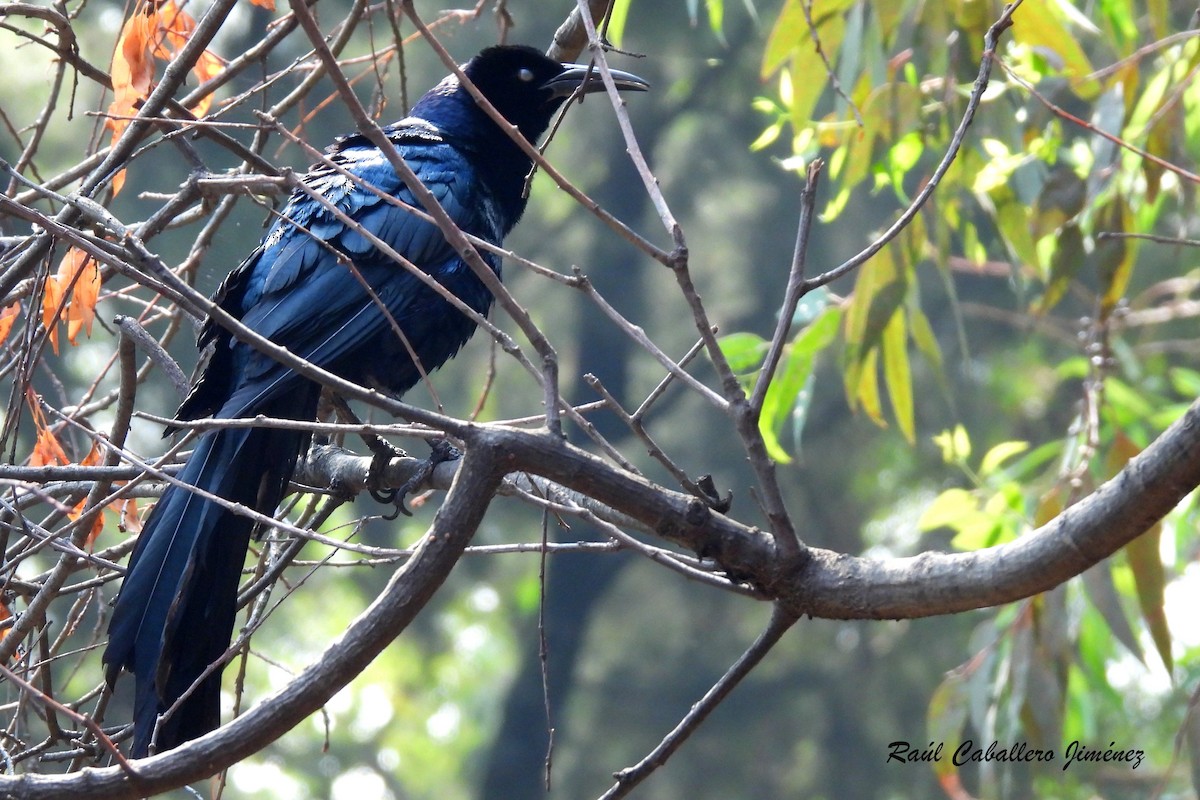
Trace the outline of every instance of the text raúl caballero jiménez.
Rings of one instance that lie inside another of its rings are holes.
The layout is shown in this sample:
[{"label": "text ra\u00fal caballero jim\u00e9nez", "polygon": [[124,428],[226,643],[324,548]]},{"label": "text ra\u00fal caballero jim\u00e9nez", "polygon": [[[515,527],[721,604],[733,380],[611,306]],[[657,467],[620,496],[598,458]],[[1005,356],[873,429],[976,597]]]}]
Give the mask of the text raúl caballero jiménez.
[{"label": "text ra\u00fal caballero jim\u00e9nez", "polygon": [[[1021,763],[1054,762],[1060,760],[1059,751],[1047,748],[1032,748],[1021,740],[1005,746],[996,741],[985,744],[966,739],[951,751],[947,751],[944,742],[929,742],[926,746],[914,745],[907,741],[893,741],[888,746],[887,761],[901,763],[940,762],[948,758],[956,767],[972,763],[993,762]],[[1142,749],[1117,747],[1115,741],[1109,743],[1107,747],[1096,747],[1076,740],[1069,743],[1061,753],[1062,769],[1065,770],[1074,765],[1092,763],[1127,763],[1132,770],[1141,765],[1145,755]]]}]

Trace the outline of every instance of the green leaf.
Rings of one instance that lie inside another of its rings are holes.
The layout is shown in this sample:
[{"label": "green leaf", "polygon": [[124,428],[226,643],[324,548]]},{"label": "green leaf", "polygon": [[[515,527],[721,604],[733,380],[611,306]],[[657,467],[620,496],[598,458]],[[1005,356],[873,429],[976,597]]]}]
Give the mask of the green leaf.
[{"label": "green leaf", "polygon": [[791,427],[793,441],[798,454],[801,449],[802,436],[807,418],[808,412],[812,405],[813,389],[815,382],[815,373],[810,373],[804,385],[793,404],[791,415]]},{"label": "green leaf", "polygon": [[[946,375],[943,353],[929,321],[917,302],[908,302],[907,311],[912,341],[931,369],[940,391],[951,407],[954,407],[954,392]],[[946,284],[953,285],[946,274],[942,273]],[[957,305],[957,299],[951,291],[951,302]]]},{"label": "green leaf", "polygon": [[909,10],[907,3],[898,1],[894,2],[876,3],[870,7],[876,17],[881,37],[885,45],[890,43],[896,31],[905,20]]},{"label": "green leaf", "polygon": [[1035,243],[1031,230],[1030,208],[1016,201],[1011,195],[1005,201],[996,203],[995,220],[1006,244],[1016,258],[1029,265],[1038,265],[1038,259]]},{"label": "green leaf", "polygon": [[861,360],[854,389],[852,407],[861,407],[866,415],[874,422],[881,427],[886,427],[886,422],[883,415],[878,383],[877,368],[877,349],[871,349]]},{"label": "green leaf", "polygon": [[[1162,526],[1161,520],[1123,548],[1134,579],[1139,607],[1156,648],[1169,674],[1173,672],[1172,640],[1165,614],[1165,591],[1166,577],[1160,554]],[[1105,471],[1110,477],[1116,474],[1141,450],[1124,432],[1118,432],[1105,461]]]},{"label": "green leaf", "polygon": [[949,757],[959,746],[963,728],[967,719],[969,707],[969,696],[967,682],[963,672],[955,671],[947,674],[931,696],[926,716],[927,734],[930,741],[943,744],[942,758],[931,765],[937,775],[943,782],[958,769],[954,764],[954,759]]},{"label": "green leaf", "polygon": [[[806,43],[812,54],[816,56],[805,14],[804,0],[787,0],[772,29],[765,47],[760,75],[765,80],[775,73],[797,49],[803,49]],[[835,19],[841,19],[841,14],[853,4],[856,0],[813,0],[810,13],[822,42],[822,47],[831,60],[835,59],[841,38],[840,33],[835,44],[827,35],[834,29],[825,27]],[[824,85],[824,81],[814,80],[810,82]],[[824,68],[821,64],[818,74],[824,74]],[[809,76],[814,73],[801,73]]]},{"label": "green leaf", "polygon": [[817,354],[835,340],[841,317],[841,308],[828,307],[817,319],[799,332],[787,350],[785,357],[765,394],[759,420],[759,429],[769,454],[773,459],[782,463],[790,463],[792,459],[778,439],[790,415],[795,415],[799,403],[806,412],[808,397],[802,398],[806,385],[810,383]]},{"label": "green leaf", "polygon": [[1200,372],[1184,367],[1177,367],[1168,371],[1168,377],[1174,390],[1179,394],[1185,397],[1193,397],[1200,396]]},{"label": "green leaf", "polygon": [[964,464],[971,454],[971,445],[968,433],[963,425],[959,424],[952,431],[947,430],[932,437],[932,442],[941,449],[943,461],[948,464]]},{"label": "green leaf", "polygon": [[783,121],[777,121],[766,128],[751,144],[749,149],[754,152],[764,149],[776,141],[782,132],[783,128]]},{"label": "green leaf", "polygon": [[[1093,255],[1099,275],[1102,307],[1105,311],[1111,311],[1124,296],[1135,264],[1137,248],[1134,240],[1123,238],[1107,238],[1097,242]],[[1117,195],[1099,211],[1095,225],[1096,231],[1127,232],[1130,220],[1130,212],[1123,196]]]},{"label": "green leaf", "polygon": [[1065,295],[1072,281],[1082,266],[1085,259],[1083,240],[1078,226],[1071,224],[1064,227],[1057,238],[1050,262],[1050,278],[1045,293],[1035,306],[1035,311],[1040,314],[1044,314],[1054,307]]},{"label": "green leaf", "polygon": [[904,178],[911,169],[917,165],[924,151],[924,140],[922,134],[917,131],[910,131],[903,134],[899,140],[889,149],[888,156],[889,176],[896,191],[902,201],[908,199],[901,195]]},{"label": "green leaf", "polygon": [[[1140,661],[1145,664],[1145,656],[1122,605],[1113,580],[1110,561],[1104,561],[1087,570],[1082,574],[1083,584],[1089,600],[1102,617],[1109,633],[1114,637]],[[1102,659],[1099,670],[1095,664],[1089,664],[1097,676],[1104,676]]]},{"label": "green leaf", "polygon": [[[788,109],[793,126],[797,132],[809,126],[817,103],[826,89],[827,81],[811,79],[813,75],[824,75],[827,69],[815,45],[806,32],[806,39],[797,46],[792,55],[791,68],[793,75],[801,78],[794,87],[793,100]],[[845,19],[841,14],[827,18],[817,26],[822,50],[834,64],[844,39],[846,28]]]},{"label": "green leaf", "polygon": [[1159,554],[1162,526],[1160,521],[1149,530],[1126,545],[1124,549],[1135,580],[1140,610],[1162,661],[1169,675],[1173,672],[1173,660],[1171,648],[1172,639],[1165,614],[1164,593],[1166,580],[1164,568]]},{"label": "green leaf", "polygon": [[722,352],[735,374],[741,374],[749,372],[759,367],[769,347],[769,343],[760,336],[749,332],[735,332],[719,338],[718,343]]},{"label": "green leaf", "polygon": [[903,300],[907,289],[906,276],[896,261],[893,247],[883,249],[862,267],[857,278],[846,316],[846,342],[859,353],[864,353],[878,345],[884,329]]},{"label": "green leaf", "polygon": [[[1014,15],[1013,38],[1015,42],[1025,45],[1037,52],[1054,54],[1057,68],[1066,76],[1073,79],[1072,90],[1086,101],[1092,99],[1099,90],[1099,84],[1095,79],[1082,80],[1094,71],[1083,49],[1066,23],[1063,12],[1065,4],[1057,3],[1052,0],[1026,0]],[[1078,25],[1091,25],[1082,15],[1073,15],[1073,21]]]},{"label": "green leaf", "polygon": [[627,21],[631,0],[614,0],[610,8],[606,33],[607,37],[615,46],[620,47]]},{"label": "green leaf", "polygon": [[1007,460],[1026,451],[1029,447],[1029,443],[1024,441],[1006,441],[992,447],[983,457],[979,470],[980,475],[985,477],[993,473]]},{"label": "green leaf", "polygon": [[723,28],[724,14],[724,9],[723,0],[706,0],[706,8],[708,16],[710,29],[717,38],[722,44],[726,44]]},{"label": "green leaf", "polygon": [[845,333],[847,348],[843,381],[851,409],[856,409],[861,402],[867,414],[880,425],[884,424],[881,412],[875,366],[884,329],[906,294],[905,274],[898,269],[893,248],[889,247],[884,249],[860,269],[846,314]]},{"label": "green leaf", "polygon": [[847,186],[855,187],[870,174],[874,159],[873,155],[876,139],[888,144],[896,141],[919,126],[923,98],[918,90],[903,82],[883,84],[872,89],[859,108],[863,123],[861,130],[849,140],[848,165],[841,179]]},{"label": "green leaf", "polygon": [[979,500],[970,492],[961,488],[950,488],[939,494],[918,519],[918,528],[922,531],[929,531],[944,527],[957,530],[964,520],[974,520],[980,513]]},{"label": "green leaf", "polygon": [[883,333],[881,348],[885,381],[898,427],[905,438],[910,444],[915,444],[915,425],[912,380],[907,345],[907,329],[903,307],[895,310]]}]

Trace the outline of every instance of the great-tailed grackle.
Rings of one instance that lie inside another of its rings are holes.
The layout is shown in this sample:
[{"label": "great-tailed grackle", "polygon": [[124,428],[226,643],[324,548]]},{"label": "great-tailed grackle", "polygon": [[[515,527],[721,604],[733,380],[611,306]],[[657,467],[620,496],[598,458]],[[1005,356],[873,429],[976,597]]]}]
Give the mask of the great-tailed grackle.
[{"label": "great-tailed grackle", "polygon": [[[214,302],[245,325],[301,357],[347,379],[399,396],[456,353],[472,334],[476,324],[304,191],[296,190],[262,242],[219,287]],[[110,685],[124,668],[136,675],[133,757],[171,748],[219,726],[220,661],[230,643],[235,617],[236,592],[254,522],[185,487],[169,486],[144,525],[116,603],[104,660]],[[463,231],[498,245],[522,216],[526,201],[522,190],[532,162],[477,104],[457,78],[451,75],[419,100],[408,117],[384,129],[390,141]],[[486,315],[493,297],[436,226],[387,201],[344,174],[343,170],[412,206],[420,207],[381,152],[362,135],[349,135],[329,147],[328,158],[341,169],[319,163],[303,177],[303,183],[434,278],[476,312]],[[199,380],[176,414],[178,419],[270,417],[313,420],[321,387],[239,341],[209,319],[200,332],[199,344],[212,352]],[[275,513],[299,454],[309,446],[309,433],[267,428],[227,428],[204,433],[178,477],[181,483],[270,515]],[[544,133],[555,110],[576,89],[601,90],[599,75],[580,65],[558,63],[527,47],[500,46],[487,49],[463,66],[466,76],[531,144]],[[648,85],[636,76],[614,72],[618,88],[640,90]],[[481,251],[483,260],[499,274],[500,258]]]}]

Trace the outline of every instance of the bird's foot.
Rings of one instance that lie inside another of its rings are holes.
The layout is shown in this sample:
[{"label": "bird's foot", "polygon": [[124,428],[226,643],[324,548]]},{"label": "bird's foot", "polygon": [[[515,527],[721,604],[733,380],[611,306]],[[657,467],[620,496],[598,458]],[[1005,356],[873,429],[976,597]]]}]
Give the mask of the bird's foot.
[{"label": "bird's foot", "polygon": [[368,443],[373,453],[372,460],[368,468],[368,474],[366,483],[368,491],[372,498],[381,503],[390,503],[394,501],[397,489],[386,488],[386,475],[388,467],[392,459],[407,457],[407,452],[400,448],[381,438],[373,437]]},{"label": "bird's foot", "polygon": [[430,477],[438,465],[444,462],[456,460],[462,457],[462,452],[446,439],[437,439],[430,442],[431,455],[418,465],[414,473],[399,488],[371,491],[372,497],[380,502],[393,504],[395,508],[393,513],[383,518],[391,520],[395,519],[401,514],[411,517],[411,512],[407,507],[405,502],[408,495],[418,490]]}]

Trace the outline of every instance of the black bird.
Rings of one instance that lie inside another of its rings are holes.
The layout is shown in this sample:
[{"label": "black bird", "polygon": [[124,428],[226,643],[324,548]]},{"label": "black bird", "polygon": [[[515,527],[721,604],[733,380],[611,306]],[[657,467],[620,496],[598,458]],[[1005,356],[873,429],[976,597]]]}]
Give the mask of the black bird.
[{"label": "black bird", "polygon": [[[262,242],[219,287],[214,302],[251,329],[337,375],[399,396],[455,354],[472,334],[476,324],[305,193],[297,189]],[[254,522],[185,488],[170,486],[144,524],[113,612],[104,660],[110,686],[123,668],[136,675],[133,757],[174,747],[218,727],[221,666],[200,678],[228,649],[234,624],[237,588]],[[408,117],[384,129],[391,142],[462,230],[498,246],[521,217],[526,204],[523,187],[532,162],[451,74],[418,101]],[[313,420],[321,387],[240,342],[209,319],[197,339],[212,354],[199,379],[177,412],[176,419],[270,417]],[[271,515],[283,497],[298,456],[308,447],[311,435],[277,428],[213,430],[202,435],[178,478],[182,483]],[[306,173],[302,182],[430,275],[475,311],[486,315],[494,298],[435,226],[392,204],[324,163]],[[558,63],[527,47],[497,46],[485,50],[462,67],[476,87],[529,142],[536,144],[557,108],[576,90],[602,91],[599,75],[585,66]],[[410,205],[420,207],[380,150],[356,133],[339,140],[326,151],[333,164]],[[648,85],[634,75],[613,72],[619,89],[644,90]],[[482,259],[499,275],[500,258],[482,251]],[[171,715],[158,718],[190,691]]]}]

